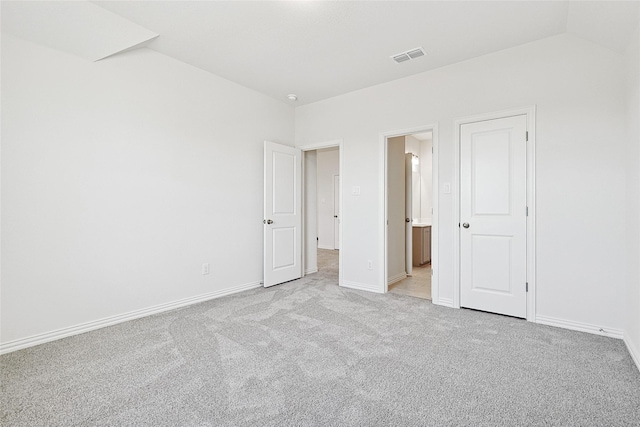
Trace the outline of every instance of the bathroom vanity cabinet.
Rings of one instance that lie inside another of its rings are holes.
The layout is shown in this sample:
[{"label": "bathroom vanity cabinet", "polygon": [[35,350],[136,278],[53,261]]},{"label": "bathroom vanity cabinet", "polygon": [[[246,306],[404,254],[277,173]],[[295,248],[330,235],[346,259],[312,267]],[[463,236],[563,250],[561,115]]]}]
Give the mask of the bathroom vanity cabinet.
[{"label": "bathroom vanity cabinet", "polygon": [[414,224],[412,230],[412,239],[413,243],[412,247],[413,255],[413,265],[420,266],[425,264],[431,261],[431,225]]}]

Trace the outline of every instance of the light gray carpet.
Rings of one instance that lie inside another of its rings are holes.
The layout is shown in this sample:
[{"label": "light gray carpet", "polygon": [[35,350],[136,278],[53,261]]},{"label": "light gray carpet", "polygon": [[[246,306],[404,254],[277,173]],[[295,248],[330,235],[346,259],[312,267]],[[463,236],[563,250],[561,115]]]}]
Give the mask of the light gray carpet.
[{"label": "light gray carpet", "polygon": [[581,426],[638,426],[640,422],[640,377],[622,341],[538,325],[511,318],[477,312],[438,307],[425,300],[398,295],[379,295],[336,287],[334,270],[324,275],[322,271],[316,275],[268,289],[258,289],[80,335],[1,356],[2,405],[0,422],[4,426],[101,426],[106,425],[197,426],[340,426],[411,425],[510,426],[536,425]]}]

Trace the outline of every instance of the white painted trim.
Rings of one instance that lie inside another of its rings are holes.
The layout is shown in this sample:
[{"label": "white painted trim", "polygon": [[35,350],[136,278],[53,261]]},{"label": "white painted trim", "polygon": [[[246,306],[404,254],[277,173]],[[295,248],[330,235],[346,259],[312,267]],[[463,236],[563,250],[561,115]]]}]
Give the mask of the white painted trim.
[{"label": "white painted trim", "polygon": [[344,152],[343,141],[341,138],[338,143],[339,151],[339,159],[340,189],[339,201],[340,205],[340,216],[341,216],[339,224],[339,262],[338,269],[339,276],[338,285],[342,287],[343,279],[343,248],[344,250],[343,240],[344,232],[343,234],[344,215],[346,211],[344,208],[344,191],[343,191],[345,179],[344,178]]},{"label": "white painted trim", "polygon": [[537,314],[536,300],[537,284],[537,274],[536,217],[537,212],[536,205],[536,104],[527,108],[527,129],[529,137],[527,143],[527,205],[529,209],[529,215],[527,218],[527,277],[529,294],[527,301],[527,321],[536,322]]},{"label": "white painted trim", "polygon": [[444,298],[439,298],[438,302],[432,301],[434,304],[446,307],[453,308],[454,308],[453,300],[452,299]]},{"label": "white painted trim", "polygon": [[626,335],[623,339],[626,346],[632,358],[635,363],[639,371],[640,369],[640,351],[638,348],[634,347],[631,341],[627,339]]},{"label": "white painted trim", "polygon": [[0,354],[3,354],[45,343],[67,337],[80,334],[136,319],[172,310],[252,289],[261,287],[261,282],[258,281],[249,283],[178,300],[172,302],[160,304],[154,306],[96,320],[35,335],[25,338],[18,339],[0,344]]},{"label": "white painted trim", "polygon": [[[302,165],[301,168],[301,193],[302,191],[301,200],[302,217],[301,240],[301,245],[302,251],[301,255],[302,277],[306,275],[307,266],[306,257],[307,242],[306,235],[306,211],[305,207],[306,203],[306,190],[305,192],[306,184],[305,180],[306,172],[305,164],[306,162],[306,154],[301,150]],[[317,264],[317,255],[316,257],[316,266]]]},{"label": "white painted trim", "polygon": [[388,286],[395,283],[400,281],[408,277],[405,271],[404,273],[401,273],[388,279],[388,283],[387,284]]},{"label": "white painted trim", "polygon": [[604,336],[620,339],[623,339],[623,331],[618,329],[612,329],[586,323],[567,320],[546,316],[537,315],[535,323],[583,332]]},{"label": "white painted trim", "polygon": [[[339,165],[340,185],[340,193],[339,198],[341,219],[339,225],[339,248],[340,246],[338,265],[338,285],[343,286],[343,252],[344,247],[343,240],[343,226],[345,214],[343,194],[344,196],[344,156],[343,139],[336,139],[327,141],[295,146],[303,152],[326,148],[339,147]],[[306,250],[306,243],[305,238],[306,230],[303,222],[303,241],[302,244]],[[303,191],[303,221],[305,216],[304,211],[304,190]],[[304,189],[304,173],[303,176],[302,188]],[[335,248],[327,248],[332,250]],[[305,258],[303,253],[303,260]]]},{"label": "white painted trim", "polygon": [[296,147],[303,151],[309,151],[327,148],[339,147],[342,148],[343,139],[337,139],[321,142],[302,145],[296,145]]},{"label": "white painted trim", "polygon": [[[333,174],[333,179],[332,194],[335,189],[335,182],[337,177],[339,186],[338,191],[338,199],[339,209],[341,210],[342,206],[339,204],[341,203],[340,196],[340,190],[341,184],[340,186],[341,179],[340,175]],[[340,230],[340,225],[342,221],[341,215],[339,219],[338,242],[336,248],[335,235],[335,228],[334,231],[334,250],[340,250],[340,237],[341,239]],[[335,195],[334,193],[332,202],[333,206],[333,213],[335,216]],[[334,222],[335,225],[335,219]]]},{"label": "white painted trim", "polygon": [[349,281],[343,281],[341,285],[342,287],[347,288],[364,291],[377,293],[381,293],[380,288],[374,285],[355,282]]},{"label": "white painted trim", "polygon": [[536,322],[536,231],[536,195],[535,179],[536,135],[535,129],[536,119],[536,105],[527,107],[517,108],[495,112],[480,114],[461,118],[454,120],[454,168],[452,189],[454,214],[453,222],[454,226],[454,284],[453,307],[460,309],[460,228],[454,225],[460,222],[460,126],[464,124],[509,117],[520,115],[527,115],[527,130],[529,134],[527,145],[527,205],[529,209],[529,215],[527,219],[527,281],[529,285],[529,291],[527,295],[527,321]]},{"label": "white painted trim", "polygon": [[379,223],[383,228],[378,241],[379,257],[382,265],[378,267],[379,275],[378,293],[388,293],[387,268],[387,227],[386,220],[388,215],[387,208],[387,142],[389,138],[431,131],[433,152],[432,157],[432,205],[433,209],[431,230],[432,234],[431,263],[433,272],[432,279],[432,303],[438,304],[439,298],[439,215],[438,211],[439,191],[438,182],[439,165],[438,123],[387,132],[379,133],[379,151],[381,178],[379,196],[380,203],[379,208]]},{"label": "white painted trim", "polygon": [[317,273],[318,271],[317,267],[316,269],[313,269],[305,270],[305,276],[309,274]]},{"label": "white painted trim", "polygon": [[336,249],[332,246],[318,245],[317,248],[320,249],[330,250],[334,250]]},{"label": "white painted trim", "polygon": [[431,288],[432,303],[436,304],[440,303],[439,282],[439,248],[440,227],[438,226],[440,217],[439,212],[439,137],[438,122],[431,126],[432,132],[432,146],[433,150],[432,155],[432,210],[433,208],[431,223],[431,265],[432,269]]},{"label": "white painted trim", "polygon": [[[454,155],[453,171],[451,187],[451,192],[453,212],[453,246],[454,252],[453,262],[454,266],[453,271],[453,292],[452,307],[460,309],[460,219],[460,193],[459,189],[460,173],[460,125],[458,121],[454,121],[454,137],[453,141]],[[458,227],[454,226],[458,223]]]},{"label": "white painted trim", "polygon": [[387,234],[388,228],[386,223],[388,214],[387,209],[387,175],[388,171],[387,164],[387,136],[384,134],[380,134],[379,155],[379,169],[381,172],[379,186],[379,195],[378,199],[380,204],[378,210],[378,223],[381,225],[382,229],[378,239],[378,261],[379,265],[377,266],[379,277],[378,283],[376,286],[378,292],[385,293],[388,291],[387,276]]}]

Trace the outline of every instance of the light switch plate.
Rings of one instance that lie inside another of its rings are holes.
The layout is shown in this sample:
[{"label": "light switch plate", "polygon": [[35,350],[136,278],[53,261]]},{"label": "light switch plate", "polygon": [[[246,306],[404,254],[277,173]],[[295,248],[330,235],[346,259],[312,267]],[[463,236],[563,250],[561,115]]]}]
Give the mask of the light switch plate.
[{"label": "light switch plate", "polygon": [[354,196],[358,196],[362,193],[361,192],[360,186],[353,186],[352,189],[352,195]]}]

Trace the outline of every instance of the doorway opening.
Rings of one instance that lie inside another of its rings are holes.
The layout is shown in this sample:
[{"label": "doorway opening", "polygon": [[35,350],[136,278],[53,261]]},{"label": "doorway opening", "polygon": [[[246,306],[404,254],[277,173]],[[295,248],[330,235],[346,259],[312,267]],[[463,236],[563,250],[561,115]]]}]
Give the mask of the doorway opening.
[{"label": "doorway opening", "polygon": [[435,274],[437,255],[437,126],[427,126],[422,128],[392,133],[384,135],[385,181],[385,262],[384,283],[384,291],[437,301],[437,280]]},{"label": "doorway opening", "polygon": [[323,280],[337,284],[341,284],[341,274],[340,269],[342,257],[340,253],[341,243],[341,179],[341,141],[331,141],[326,143],[300,147],[303,152],[303,255],[304,275],[318,274]]}]

